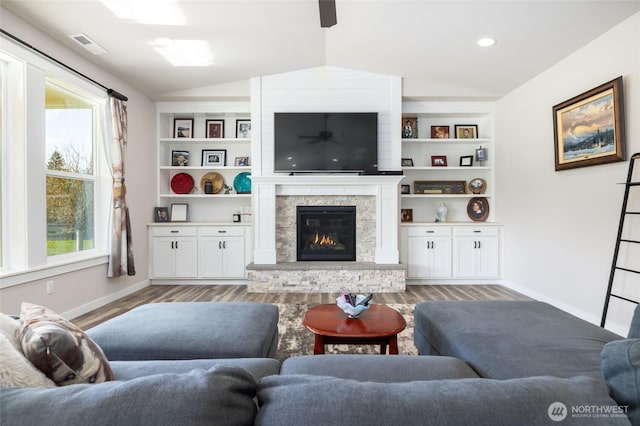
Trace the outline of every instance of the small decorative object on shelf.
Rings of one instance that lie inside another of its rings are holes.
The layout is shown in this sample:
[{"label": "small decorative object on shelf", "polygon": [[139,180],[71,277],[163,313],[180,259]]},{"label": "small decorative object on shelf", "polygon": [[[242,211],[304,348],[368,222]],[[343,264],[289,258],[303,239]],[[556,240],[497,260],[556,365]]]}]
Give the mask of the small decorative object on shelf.
[{"label": "small decorative object on shelf", "polygon": [[233,185],[235,189],[238,194],[247,194],[251,193],[251,172],[242,172],[237,175],[234,179]]},{"label": "small decorative object on shelf", "polygon": [[194,119],[185,119],[175,118],[174,121],[174,131],[173,138],[193,138],[193,127]]},{"label": "small decorative object on shelf", "polygon": [[410,185],[406,184],[402,184],[401,187],[401,194],[410,194]]},{"label": "small decorative object on shelf", "polygon": [[251,120],[245,119],[237,119],[236,122],[236,138],[251,138]]},{"label": "small decorative object on shelf", "polygon": [[414,165],[413,160],[410,158],[403,158],[401,163],[402,167],[413,167]]},{"label": "small decorative object on shelf", "polygon": [[206,138],[224,138],[224,122],[223,118],[218,120],[206,120]]},{"label": "small decorative object on shelf", "polygon": [[418,127],[417,123],[418,121],[417,117],[404,117],[402,124],[402,138],[414,138],[412,139],[418,138]]},{"label": "small decorative object on shelf", "polygon": [[413,209],[401,209],[401,222],[412,222],[413,220]]},{"label": "small decorative object on shelf", "polygon": [[487,151],[486,153],[486,148],[483,148],[481,145],[479,148],[475,150],[475,161],[480,163],[482,164],[486,159]]},{"label": "small decorative object on shelf", "polygon": [[172,154],[171,165],[174,166],[187,166],[189,161],[189,151],[179,150],[172,150]]},{"label": "small decorative object on shelf", "polygon": [[441,203],[439,207],[437,208],[436,213],[436,218],[435,222],[446,222],[448,212],[448,208],[446,204],[445,203]]},{"label": "small decorative object on shelf", "polygon": [[461,156],[460,159],[460,166],[463,167],[469,167],[473,166],[473,156],[469,155],[470,156]]},{"label": "small decorative object on shelf", "polygon": [[172,203],[171,206],[171,222],[186,222],[187,220],[188,204],[180,203]]},{"label": "small decorative object on shelf", "polygon": [[470,219],[474,221],[485,222],[489,214],[489,204],[487,199],[483,197],[475,197],[470,199],[467,207],[467,213]]},{"label": "small decorative object on shelf", "polygon": [[226,149],[220,149],[218,150],[202,150],[202,161],[201,166],[226,166]]},{"label": "small decorative object on shelf", "polygon": [[235,160],[234,165],[237,166],[249,166],[249,157],[236,157]]},{"label": "small decorative object on shelf", "polygon": [[155,207],[154,210],[154,222],[168,222],[169,220],[169,212],[167,207]]},{"label": "small decorative object on shelf", "polygon": [[476,194],[481,194],[485,192],[486,188],[486,182],[484,179],[480,178],[473,178],[469,183],[469,189],[471,193]]},{"label": "small decorative object on shelf", "polygon": [[366,296],[361,294],[356,295],[351,293],[347,293],[340,296],[336,299],[337,306],[347,314],[348,318],[357,319],[361,313],[365,310],[369,309],[371,300],[373,295]]},{"label": "small decorative object on shelf", "polygon": [[446,139],[450,138],[450,127],[448,126],[441,125],[437,125],[435,126],[431,126],[431,138],[436,139]]},{"label": "small decorative object on shelf", "polygon": [[455,125],[455,130],[456,138],[461,139],[469,139],[478,138],[478,125]]},{"label": "small decorative object on shelf", "polygon": [[241,214],[238,212],[237,212],[233,214],[233,222],[236,223],[241,222]]},{"label": "small decorative object on shelf", "polygon": [[205,194],[217,194],[223,189],[224,185],[224,180],[223,176],[215,172],[211,172],[206,174],[202,177],[200,182],[200,186],[202,190]]},{"label": "small decorative object on shelf", "polygon": [[447,157],[442,155],[439,155],[435,156],[431,156],[431,163],[432,167],[446,167],[447,165]]},{"label": "small decorative object on shelf", "polygon": [[414,194],[465,194],[467,185],[465,180],[457,181],[444,181],[437,180],[433,181],[414,181]]},{"label": "small decorative object on shelf", "polygon": [[174,193],[179,194],[187,194],[191,192],[194,187],[194,180],[192,176],[186,173],[177,173],[171,180],[170,186]]}]

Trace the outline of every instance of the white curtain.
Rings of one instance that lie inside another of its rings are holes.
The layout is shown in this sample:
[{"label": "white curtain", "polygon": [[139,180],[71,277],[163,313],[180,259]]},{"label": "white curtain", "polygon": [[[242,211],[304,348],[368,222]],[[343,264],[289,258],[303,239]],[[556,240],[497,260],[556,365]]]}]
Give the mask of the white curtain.
[{"label": "white curtain", "polygon": [[114,97],[110,97],[111,133],[110,154],[113,179],[113,202],[110,256],[109,260],[108,277],[118,277],[124,275],[135,275],[135,268],[133,256],[131,229],[128,207],[126,201],[125,170],[125,158],[127,138],[127,112],[124,102]]}]

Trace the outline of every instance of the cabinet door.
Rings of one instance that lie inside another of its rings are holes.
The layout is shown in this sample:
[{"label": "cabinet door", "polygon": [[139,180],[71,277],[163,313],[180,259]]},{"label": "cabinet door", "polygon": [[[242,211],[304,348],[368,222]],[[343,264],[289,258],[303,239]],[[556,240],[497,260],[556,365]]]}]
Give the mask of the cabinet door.
[{"label": "cabinet door", "polygon": [[431,239],[430,250],[429,248],[430,262],[430,278],[450,278],[452,269],[451,258],[451,238],[436,238]]},{"label": "cabinet door", "polygon": [[171,278],[175,277],[175,259],[174,238],[166,237],[154,237],[152,240],[152,263],[151,272],[152,278]]},{"label": "cabinet door", "polygon": [[174,248],[175,256],[175,277],[180,278],[193,278],[197,277],[198,268],[197,247],[197,238],[193,237],[183,238],[185,237],[174,238],[175,244],[175,250]]},{"label": "cabinet door", "polygon": [[499,276],[499,239],[496,237],[477,237],[473,238],[467,237],[457,237],[455,243],[455,278],[491,278]]},{"label": "cabinet door", "polygon": [[408,237],[407,270],[407,278],[451,278],[451,240],[447,237]]},{"label": "cabinet door", "polygon": [[429,270],[428,249],[427,247],[428,239],[424,237],[408,237],[407,264],[407,278],[427,278],[429,275]]},{"label": "cabinet door", "polygon": [[223,254],[224,252],[222,247],[223,239],[218,237],[200,237],[199,246],[199,276],[202,278],[218,278],[223,276]]},{"label": "cabinet door", "polygon": [[478,239],[479,247],[476,251],[477,259],[477,268],[476,275],[480,278],[491,278],[499,276],[499,242],[498,238],[490,238],[487,237]]},{"label": "cabinet door", "polygon": [[454,276],[457,278],[474,278],[476,274],[476,255],[477,239],[473,238],[460,237],[455,240],[454,248],[455,246],[455,257]]},{"label": "cabinet door", "polygon": [[223,276],[229,278],[245,278],[245,254],[244,239],[239,237],[231,237],[223,239],[223,263],[222,261]]}]

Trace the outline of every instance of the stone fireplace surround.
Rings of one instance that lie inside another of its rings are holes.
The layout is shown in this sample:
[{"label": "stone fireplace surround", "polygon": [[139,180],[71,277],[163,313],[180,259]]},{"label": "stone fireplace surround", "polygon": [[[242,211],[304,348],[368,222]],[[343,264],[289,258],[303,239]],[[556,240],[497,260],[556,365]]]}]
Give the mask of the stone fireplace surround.
[{"label": "stone fireplace surround", "polygon": [[[399,200],[398,184],[403,176],[314,175],[304,176],[273,176],[253,177],[255,250],[253,263],[247,266],[250,292],[339,292],[347,290],[354,292],[396,292],[405,290],[405,269],[399,262],[398,242]],[[356,205],[356,262],[297,262],[295,249],[296,229],[296,205]]]}]

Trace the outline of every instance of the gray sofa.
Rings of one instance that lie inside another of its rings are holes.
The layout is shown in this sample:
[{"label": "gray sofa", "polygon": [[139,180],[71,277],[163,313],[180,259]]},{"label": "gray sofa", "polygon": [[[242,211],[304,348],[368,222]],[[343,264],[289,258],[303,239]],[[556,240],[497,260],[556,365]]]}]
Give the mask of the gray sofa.
[{"label": "gray sofa", "polygon": [[[560,415],[565,417],[560,424],[630,424],[625,412],[638,424],[639,385],[640,340],[619,338],[602,344],[602,366],[608,377],[606,381],[594,374],[601,364],[599,356],[592,368],[584,368],[584,374],[568,377],[547,374],[525,377],[521,369],[513,370],[513,376],[501,379],[482,377],[482,358],[471,357],[474,347],[466,346],[454,356],[443,354],[427,356],[335,355],[293,357],[282,362],[268,358],[202,359],[127,361],[110,361],[116,380],[99,384],[44,388],[3,388],[0,392],[0,423],[10,425],[126,424],[145,425],[372,425],[526,425],[557,424]],[[503,321],[502,332],[493,334],[492,340],[511,339],[509,333],[516,332],[516,322]],[[416,306],[416,332],[434,348],[438,347],[430,333],[418,328],[418,319],[424,306]],[[173,336],[165,335],[163,349],[171,356]],[[477,350],[505,351],[509,347],[489,347],[483,341]],[[196,345],[209,344],[214,352],[217,345],[193,338]],[[102,344],[99,333],[90,330],[97,343]],[[492,375],[500,370],[490,362]],[[480,319],[476,318],[467,326],[473,328]],[[499,374],[506,375],[510,367],[506,366]],[[236,327],[243,323],[241,318],[236,318]],[[116,321],[109,326],[120,328]],[[431,317],[431,305],[426,316]],[[581,412],[571,412],[576,406]],[[182,338],[175,341],[186,344]]]}]

